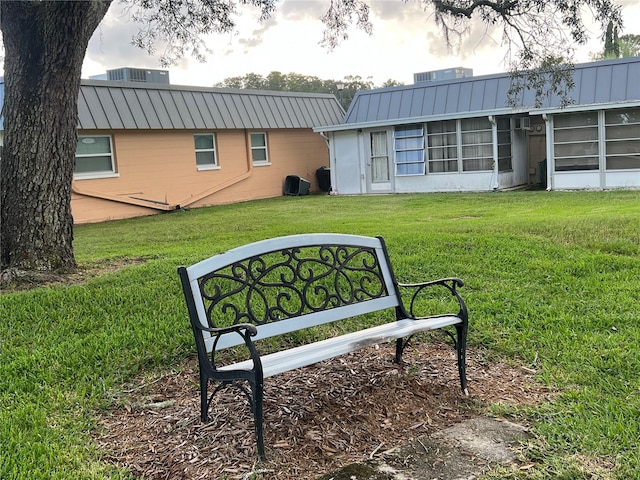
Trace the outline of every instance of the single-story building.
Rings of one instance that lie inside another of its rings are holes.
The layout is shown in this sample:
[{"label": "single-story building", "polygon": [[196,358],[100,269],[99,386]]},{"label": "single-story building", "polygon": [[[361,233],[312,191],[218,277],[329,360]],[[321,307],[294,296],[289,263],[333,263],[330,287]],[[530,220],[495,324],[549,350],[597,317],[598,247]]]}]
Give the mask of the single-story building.
[{"label": "single-story building", "polygon": [[507,97],[511,82],[509,74],[469,77],[358,92],[341,123],[314,128],[329,137],[331,182],[334,194],[356,194],[502,190],[530,184],[541,184],[548,189],[599,189],[640,187],[640,56],[576,65],[570,105],[560,109],[560,99],[552,96],[546,99],[543,107],[535,108],[533,91],[524,91],[517,109],[508,105]]},{"label": "single-story building", "polygon": [[71,203],[75,224],[134,217],[183,208],[223,204],[282,195],[286,176],[296,176],[311,182],[311,190],[316,188],[316,170],[329,164],[327,139],[312,130],[316,126],[339,123],[345,114],[334,95],[204,88],[118,81],[82,80],[79,98],[79,134]]}]

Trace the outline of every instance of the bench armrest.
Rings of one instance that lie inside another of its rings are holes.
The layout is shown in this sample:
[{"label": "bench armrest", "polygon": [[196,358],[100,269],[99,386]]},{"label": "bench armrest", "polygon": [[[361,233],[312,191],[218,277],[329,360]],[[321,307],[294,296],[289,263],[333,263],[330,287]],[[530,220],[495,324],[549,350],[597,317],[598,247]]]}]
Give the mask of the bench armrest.
[{"label": "bench armrest", "polygon": [[210,353],[211,357],[211,365],[213,369],[217,371],[216,360],[217,346],[220,339],[223,335],[231,333],[236,333],[241,336],[247,349],[248,349],[250,357],[253,362],[253,370],[259,378],[262,378],[262,364],[259,353],[251,337],[256,336],[258,332],[256,326],[248,323],[240,323],[231,326],[218,328],[212,327],[203,327],[198,325],[199,330],[210,332],[214,338],[213,346]]},{"label": "bench armrest", "polygon": [[241,334],[244,329],[251,337],[257,335],[257,330],[255,326],[251,324],[247,323],[241,323],[231,326],[218,328],[212,327],[204,327],[200,325],[197,325],[197,328],[203,331],[206,331],[210,333],[215,336],[219,336],[228,333],[236,332]]},{"label": "bench armrest", "polygon": [[408,312],[403,306],[404,313],[410,318],[418,319],[420,316],[416,315],[415,308],[415,303],[420,293],[428,287],[441,286],[449,290],[449,291],[456,299],[460,308],[458,315],[465,323],[467,321],[468,315],[466,304],[457,291],[457,287],[461,287],[464,286],[464,282],[460,278],[454,277],[448,277],[431,281],[416,283],[398,283],[398,287],[415,290],[411,295]]}]

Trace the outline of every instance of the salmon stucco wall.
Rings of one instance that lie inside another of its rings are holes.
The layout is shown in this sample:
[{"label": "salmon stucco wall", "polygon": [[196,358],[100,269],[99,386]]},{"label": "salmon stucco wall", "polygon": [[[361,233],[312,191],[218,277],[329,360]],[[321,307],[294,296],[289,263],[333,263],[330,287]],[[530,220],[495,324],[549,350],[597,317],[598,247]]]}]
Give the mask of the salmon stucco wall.
[{"label": "salmon stucco wall", "polygon": [[[73,182],[72,210],[76,224],[135,217],[183,208],[199,207],[282,196],[285,176],[297,175],[311,182],[311,191],[318,190],[315,173],[318,168],[330,165],[327,143],[319,134],[303,129],[284,130],[263,130],[267,135],[268,165],[252,165],[249,131],[242,130],[220,131],[117,131],[113,132],[83,131],[81,135],[111,134],[117,174],[109,178],[77,179]],[[195,158],[194,133],[215,133],[218,168],[198,171]]]}]

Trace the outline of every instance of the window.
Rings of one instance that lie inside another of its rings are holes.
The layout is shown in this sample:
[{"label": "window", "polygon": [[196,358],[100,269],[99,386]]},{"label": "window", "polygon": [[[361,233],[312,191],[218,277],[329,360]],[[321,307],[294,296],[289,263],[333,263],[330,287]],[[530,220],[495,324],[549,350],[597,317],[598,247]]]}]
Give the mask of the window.
[{"label": "window", "polygon": [[498,117],[497,122],[498,154],[498,168],[500,172],[511,171],[512,167],[511,138],[511,120],[507,117]]},{"label": "window", "polygon": [[606,168],[611,170],[628,169],[636,169],[640,168],[640,108],[630,108],[626,109],[605,111]]},{"label": "window", "polygon": [[578,113],[562,114],[554,116],[554,147],[555,171],[595,170],[599,168],[598,121],[598,112],[582,112]]},{"label": "window", "polygon": [[112,147],[111,135],[97,135],[95,136],[80,136],[78,139],[75,158],[75,168],[74,173],[76,178],[96,178],[108,176],[112,176],[116,175]]},{"label": "window", "polygon": [[449,120],[447,121],[432,122],[427,125],[428,135],[428,143],[429,173],[458,172],[457,124],[456,120]]},{"label": "window", "polygon": [[252,158],[254,165],[264,165],[269,164],[267,148],[267,138],[266,133],[261,132],[257,133],[251,133],[250,135]]},{"label": "window", "polygon": [[464,119],[460,121],[461,131],[462,160],[463,172],[475,171],[492,170],[493,166],[493,150],[492,125],[487,117],[478,118]]},{"label": "window", "polygon": [[215,144],[215,134],[195,134],[194,137],[195,152],[196,158],[196,165],[199,170],[203,170],[215,168],[217,167],[217,160]]},{"label": "window", "polygon": [[394,135],[395,150],[396,170],[396,175],[421,175],[425,173],[424,137],[423,126],[419,124],[417,125],[400,126],[395,128]]}]

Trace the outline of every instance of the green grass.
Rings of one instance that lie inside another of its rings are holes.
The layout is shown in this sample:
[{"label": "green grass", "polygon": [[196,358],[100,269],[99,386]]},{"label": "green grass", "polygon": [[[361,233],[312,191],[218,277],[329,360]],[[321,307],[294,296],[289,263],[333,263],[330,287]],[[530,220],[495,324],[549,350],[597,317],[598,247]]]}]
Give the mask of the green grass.
[{"label": "green grass", "polygon": [[640,191],[608,192],[521,192],[482,194],[447,194],[341,197],[323,196],[289,197],[78,227],[75,231],[76,256],[82,268],[115,260],[141,258],[146,260],[76,285],[61,285],[3,294],[0,298],[0,476],[1,480],[129,478],[127,472],[104,463],[90,436],[99,412],[109,406],[110,391],[137,374],[174,364],[195,351],[175,268],[247,242],[280,235],[323,231],[385,236],[398,278],[410,282],[444,276],[459,276],[466,281],[462,293],[470,308],[470,344],[490,349],[494,358],[502,357],[537,368],[540,381],[563,392],[553,403],[534,408],[494,406],[490,410],[510,418],[531,421],[535,437],[523,450],[533,467],[525,470],[506,468],[492,474],[491,478],[543,479],[548,478],[579,479],[598,478],[586,465],[611,465],[616,479],[640,478],[640,333],[638,311],[640,296]]}]

